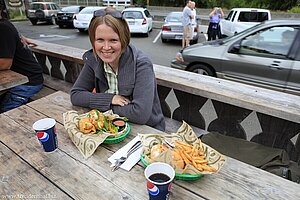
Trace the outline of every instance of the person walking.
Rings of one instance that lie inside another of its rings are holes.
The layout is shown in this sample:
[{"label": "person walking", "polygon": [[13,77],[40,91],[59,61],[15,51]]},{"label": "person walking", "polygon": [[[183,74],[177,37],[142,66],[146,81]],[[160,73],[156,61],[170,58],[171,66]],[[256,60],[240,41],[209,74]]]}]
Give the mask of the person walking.
[{"label": "person walking", "polygon": [[[165,130],[165,123],[158,94],[156,80],[152,62],[145,53],[138,49],[130,43],[130,31],[128,25],[121,12],[110,7],[95,11],[89,27],[89,36],[92,48],[83,55],[84,66],[71,90],[71,101],[73,105],[96,109],[102,112],[110,110],[121,116],[127,117],[130,122],[140,124],[144,124],[163,131]],[[96,93],[93,92],[95,87]]]},{"label": "person walking", "polygon": [[190,46],[190,41],[192,38],[193,34],[192,25],[192,21],[194,18],[194,16],[191,7],[192,9],[192,5],[191,1],[187,1],[186,4],[185,8],[183,10],[183,20],[182,18],[183,31],[182,48],[184,48]]},{"label": "person walking", "polygon": [[39,64],[28,47],[28,43],[31,43],[26,37],[20,36],[17,30],[11,22],[4,18],[6,16],[2,14],[3,9],[3,5],[0,8],[0,71],[9,69],[16,72],[28,77],[29,81],[28,83],[21,85],[15,87],[10,89],[6,92],[0,96],[0,113],[5,112],[12,109],[22,105],[28,102],[29,98],[31,97],[41,90],[44,81],[42,73],[43,73],[42,67]]},{"label": "person walking", "polygon": [[220,18],[224,17],[224,14],[221,8],[215,7],[211,12],[209,15],[210,20],[208,30],[208,41],[213,40],[215,40],[217,37],[217,35],[219,39],[220,37],[220,30],[219,26]]}]

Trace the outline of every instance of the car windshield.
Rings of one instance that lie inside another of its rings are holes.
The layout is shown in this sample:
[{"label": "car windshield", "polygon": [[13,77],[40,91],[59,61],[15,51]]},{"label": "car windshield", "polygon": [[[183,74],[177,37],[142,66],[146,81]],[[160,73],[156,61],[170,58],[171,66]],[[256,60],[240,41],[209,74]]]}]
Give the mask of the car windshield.
[{"label": "car windshield", "polygon": [[183,16],[182,12],[178,13],[172,13],[167,16],[166,19],[167,22],[182,22],[182,16]]},{"label": "car windshield", "polygon": [[123,16],[124,18],[129,19],[143,19],[143,16],[141,12],[139,11],[124,11]]},{"label": "car windshield", "polygon": [[42,4],[31,4],[30,7],[31,10],[40,10],[38,9],[44,10],[44,5]]},{"label": "car windshield", "polygon": [[268,13],[266,12],[247,11],[243,11],[242,13],[241,11],[238,19],[238,21],[243,22],[262,22],[266,20],[268,20]]},{"label": "car windshield", "polygon": [[63,12],[78,12],[79,8],[80,7],[73,6],[75,7],[65,7],[61,9]]},{"label": "car windshield", "polygon": [[[79,13],[82,14],[93,14],[95,10],[96,10],[99,8],[90,7],[92,8],[85,8]],[[100,7],[99,10],[100,9],[101,9]]]}]

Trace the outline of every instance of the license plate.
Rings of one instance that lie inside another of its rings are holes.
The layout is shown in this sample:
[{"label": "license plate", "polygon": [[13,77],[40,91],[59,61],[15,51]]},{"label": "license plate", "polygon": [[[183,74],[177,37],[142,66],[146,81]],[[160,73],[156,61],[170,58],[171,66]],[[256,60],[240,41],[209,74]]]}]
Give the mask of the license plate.
[{"label": "license plate", "polygon": [[67,17],[63,17],[63,20],[67,20],[69,18]]},{"label": "license plate", "polygon": [[176,34],[175,39],[182,39],[182,36],[181,35],[177,35]]},{"label": "license plate", "polygon": [[134,25],[136,23],[134,22],[129,21],[128,24],[130,25]]}]

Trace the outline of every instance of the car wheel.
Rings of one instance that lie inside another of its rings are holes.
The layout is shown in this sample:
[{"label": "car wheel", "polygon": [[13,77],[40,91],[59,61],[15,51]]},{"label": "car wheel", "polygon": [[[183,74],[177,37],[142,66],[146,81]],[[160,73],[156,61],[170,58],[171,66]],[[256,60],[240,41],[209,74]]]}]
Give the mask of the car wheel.
[{"label": "car wheel", "polygon": [[145,37],[149,37],[149,29],[146,34],[145,32]]},{"label": "car wheel", "polygon": [[83,33],[84,31],[85,33],[85,29],[79,28],[79,30],[78,28],[79,32]]},{"label": "car wheel", "polygon": [[194,39],[196,40],[192,40],[191,43],[192,44],[197,44],[198,43],[198,39]]},{"label": "car wheel", "polygon": [[59,25],[59,28],[63,28],[64,26],[63,25]]},{"label": "car wheel", "polygon": [[166,43],[167,41],[167,39],[165,39],[161,38],[162,43]]},{"label": "car wheel", "polygon": [[36,10],[35,13],[35,15],[37,19],[41,19],[45,18],[45,14],[44,14],[43,10]]},{"label": "car wheel", "polygon": [[38,20],[34,19],[30,19],[30,20],[32,24],[32,25],[36,25]]},{"label": "car wheel", "polygon": [[215,76],[215,75],[211,68],[205,65],[201,64],[196,64],[192,66],[187,70],[189,71],[200,74],[205,75],[211,76]]}]

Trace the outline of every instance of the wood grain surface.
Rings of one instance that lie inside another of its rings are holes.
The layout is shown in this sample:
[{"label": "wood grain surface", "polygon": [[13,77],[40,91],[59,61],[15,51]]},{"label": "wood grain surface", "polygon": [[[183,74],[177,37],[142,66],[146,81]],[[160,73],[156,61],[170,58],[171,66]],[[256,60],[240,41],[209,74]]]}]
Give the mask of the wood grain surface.
[{"label": "wood grain surface", "polygon": [[[62,113],[73,109],[83,113],[87,111],[86,109],[74,107],[70,104],[69,95],[62,92],[55,93],[0,115],[1,125],[1,130],[0,134],[1,142],[0,151],[7,156],[0,159],[5,160],[10,159],[11,165],[17,167],[10,169],[12,174],[15,171],[19,172],[18,168],[28,168],[22,176],[41,182],[38,186],[48,188],[47,194],[62,195],[62,192],[75,199],[147,199],[148,195],[146,190],[145,179],[143,174],[144,168],[143,164],[139,163],[129,172],[121,169],[111,173],[110,164],[107,159],[116,151],[132,139],[138,133],[161,133],[159,131],[147,126],[132,124],[132,130],[129,136],[123,142],[113,145],[101,145],[96,151],[92,157],[86,160],[83,157],[69,138],[63,126]],[[300,185],[251,166],[228,157],[227,162],[218,174],[208,175],[196,181],[185,181],[175,180],[171,195],[171,199],[300,199]],[[31,127],[35,121],[45,117],[51,117],[56,119],[56,124],[59,148],[54,153],[44,153]],[[22,187],[12,187],[14,194],[28,192],[25,194],[45,194],[31,189],[29,191],[25,183]],[[1,192],[5,195],[13,193],[2,190]],[[8,187],[14,182],[8,183]]]},{"label": "wood grain surface", "polygon": [[20,85],[28,82],[28,78],[25,76],[16,72],[9,70],[1,70],[0,73],[0,91],[3,91],[9,89],[18,85]]}]

